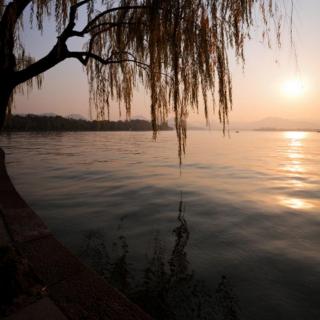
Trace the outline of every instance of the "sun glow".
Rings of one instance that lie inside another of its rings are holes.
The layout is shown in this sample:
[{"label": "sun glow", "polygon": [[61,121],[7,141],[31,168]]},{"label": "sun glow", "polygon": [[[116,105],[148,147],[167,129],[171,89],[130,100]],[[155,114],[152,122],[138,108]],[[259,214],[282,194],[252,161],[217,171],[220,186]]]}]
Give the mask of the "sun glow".
[{"label": "sun glow", "polygon": [[291,79],[286,81],[283,85],[282,87],[283,93],[287,96],[291,98],[296,98],[302,96],[305,92],[305,84],[300,79],[296,78],[295,79]]}]

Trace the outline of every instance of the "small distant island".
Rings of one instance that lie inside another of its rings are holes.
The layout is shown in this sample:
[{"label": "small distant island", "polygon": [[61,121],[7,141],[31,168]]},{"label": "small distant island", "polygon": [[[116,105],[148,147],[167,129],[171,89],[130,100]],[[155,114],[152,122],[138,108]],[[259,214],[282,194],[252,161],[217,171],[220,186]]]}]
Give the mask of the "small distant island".
[{"label": "small distant island", "polygon": [[[106,120],[96,121],[98,120],[91,121],[84,119],[67,118],[57,115],[53,116],[28,114],[29,115],[12,115],[4,127],[5,132],[30,132],[61,131],[152,131],[152,126],[150,121],[137,119],[125,121],[110,121]],[[158,127],[158,130],[174,130],[166,123],[164,123]]]}]

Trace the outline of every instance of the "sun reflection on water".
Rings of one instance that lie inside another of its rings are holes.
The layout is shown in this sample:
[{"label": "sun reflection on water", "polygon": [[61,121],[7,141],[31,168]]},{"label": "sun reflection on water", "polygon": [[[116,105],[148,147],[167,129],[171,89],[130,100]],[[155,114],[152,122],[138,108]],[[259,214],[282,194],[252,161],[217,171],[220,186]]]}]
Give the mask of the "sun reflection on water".
[{"label": "sun reflection on water", "polygon": [[299,164],[296,164],[293,163],[286,165],[285,168],[286,171],[296,173],[300,173],[304,172],[304,168]]},{"label": "sun reflection on water", "polygon": [[303,163],[302,161],[304,157],[303,150],[303,140],[306,138],[307,134],[306,132],[285,132],[284,135],[286,140],[288,140],[288,146],[287,153],[289,160],[287,164],[285,166],[285,170],[289,172],[299,173],[304,172],[305,172],[305,168],[303,167]]},{"label": "sun reflection on water", "polygon": [[288,145],[291,147],[302,147],[302,141],[306,136],[307,133],[305,132],[285,132],[285,138],[289,140],[289,141]]},{"label": "sun reflection on water", "polygon": [[292,150],[289,150],[288,157],[291,159],[302,159],[303,157],[303,155],[295,152],[292,152]]},{"label": "sun reflection on water", "polygon": [[[306,184],[300,181],[298,178],[302,178],[306,175],[306,170],[303,164],[304,154],[303,152],[304,140],[307,137],[308,133],[304,132],[285,132],[284,135],[287,144],[287,148],[286,153],[288,158],[286,163],[283,168],[286,173],[286,175],[291,178],[288,181],[291,186],[293,190],[303,190],[306,188]],[[314,207],[314,205],[305,199],[289,197],[281,197],[279,201],[281,205],[293,209],[309,209]]]},{"label": "sun reflection on water", "polygon": [[293,140],[298,141],[305,138],[307,136],[307,132],[299,131],[289,131],[284,133],[286,138],[289,139]]},{"label": "sun reflection on water", "polygon": [[306,183],[301,181],[297,179],[292,179],[288,181],[290,182],[289,183],[295,187],[298,188],[306,188],[307,186],[307,184]]},{"label": "sun reflection on water", "polygon": [[288,207],[292,209],[310,209],[314,207],[315,206],[311,203],[303,199],[293,198],[289,198],[289,197],[287,198],[281,198],[280,203],[284,206]]}]

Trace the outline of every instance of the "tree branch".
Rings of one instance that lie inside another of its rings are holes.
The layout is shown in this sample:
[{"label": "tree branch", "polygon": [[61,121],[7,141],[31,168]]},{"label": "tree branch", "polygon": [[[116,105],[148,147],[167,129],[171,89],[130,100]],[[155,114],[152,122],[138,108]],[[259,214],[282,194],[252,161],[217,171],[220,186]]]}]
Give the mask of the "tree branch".
[{"label": "tree branch", "polygon": [[[114,52],[110,57],[106,58],[105,59],[91,52],[82,51],[76,51],[70,52],[69,50],[68,54],[68,58],[75,58],[79,60],[84,66],[86,66],[90,58],[94,59],[100,62],[100,63],[104,65],[126,63],[134,63],[138,66],[142,68],[146,71],[149,72],[151,67],[150,65],[141,61],[137,60],[133,54],[129,52],[125,51],[119,52]],[[120,59],[116,60],[112,59],[115,55],[122,55],[120,54],[124,54],[132,57],[130,58]],[[173,77],[165,73],[162,72],[158,73],[162,75],[173,81]]]},{"label": "tree branch", "polygon": [[13,0],[13,1],[7,4],[4,11],[3,15],[1,19],[1,26],[3,25],[6,27],[10,27],[14,26],[24,10],[27,6],[33,0]]},{"label": "tree branch", "polygon": [[87,63],[90,57],[91,58],[96,60],[99,62],[104,65],[129,62],[134,63],[142,67],[149,68],[150,68],[150,65],[148,64],[135,59],[133,55],[124,51],[122,54],[129,54],[133,57],[131,59],[127,58],[126,59],[112,60],[113,54],[109,57],[107,58],[103,58],[98,55],[91,52],[81,51],[69,51],[68,53],[68,57],[78,59],[82,64],[87,65]]},{"label": "tree branch", "polygon": [[[109,30],[116,26],[133,24],[129,22],[102,23],[98,25],[94,25],[100,18],[110,13],[122,10],[144,9],[148,6],[125,6],[115,7],[104,11],[88,22],[88,23],[82,31],[74,31],[77,10],[82,6],[89,2],[91,0],[83,0],[75,4],[70,7],[69,17],[69,21],[66,27],[58,38],[56,45],[53,48],[46,56],[22,70],[14,72],[15,85],[20,84],[48,70],[67,58],[71,57],[76,58],[84,65],[87,65],[89,58],[93,58],[103,64],[107,64],[129,62],[135,63],[140,66],[149,67],[146,63],[141,62],[134,59],[123,59],[115,60],[105,59],[91,52],[94,40],[98,35]],[[88,52],[69,52],[66,43],[69,38],[73,36],[83,36],[87,33],[92,31],[93,29],[105,26],[109,26],[105,29],[99,30],[91,37]],[[14,0],[14,3],[23,3],[26,5],[32,0]]]},{"label": "tree branch", "polygon": [[[66,43],[67,39],[72,36],[75,23],[76,15],[78,8],[89,2],[91,0],[83,0],[75,4],[70,7],[69,18],[69,22],[64,30],[58,38],[57,42],[50,52],[46,56],[25,68],[25,69],[18,71],[14,72],[14,79],[15,85],[20,84],[50,69],[62,61],[67,58],[68,49]],[[17,1],[21,1],[30,2],[32,0],[14,0]]]},{"label": "tree branch", "polygon": [[102,12],[95,17],[91,20],[88,23],[84,28],[82,31],[82,32],[87,33],[91,26],[95,24],[98,20],[104,16],[113,12],[125,10],[124,11],[139,9],[147,9],[151,6],[141,5],[137,5],[135,6],[121,6],[108,9]]},{"label": "tree branch", "polygon": [[[60,36],[61,40],[66,41],[66,40],[74,35],[75,35],[75,31],[74,31],[76,16],[78,8],[79,8],[90,1],[91,0],[83,0],[75,4],[70,7],[69,16],[69,20],[68,24]],[[82,37],[84,35],[83,33]]]},{"label": "tree branch", "polygon": [[18,85],[50,69],[68,57],[68,50],[66,44],[62,41],[59,38],[57,42],[53,48],[46,56],[25,68],[25,69],[18,71],[14,72],[15,85]]}]

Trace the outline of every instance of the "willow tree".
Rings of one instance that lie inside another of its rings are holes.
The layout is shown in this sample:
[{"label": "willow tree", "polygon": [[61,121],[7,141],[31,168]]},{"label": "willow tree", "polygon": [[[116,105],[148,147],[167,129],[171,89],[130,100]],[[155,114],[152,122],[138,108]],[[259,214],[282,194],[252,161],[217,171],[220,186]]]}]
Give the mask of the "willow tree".
[{"label": "willow tree", "polygon": [[[282,16],[276,0],[99,0],[0,0],[0,125],[2,126],[9,111],[15,91],[36,85],[41,86],[43,73],[66,59],[77,59],[86,69],[88,79],[90,96],[90,106],[96,109],[98,118],[108,116],[111,101],[115,99],[122,103],[129,118],[133,93],[136,86],[142,84],[150,95],[152,124],[155,136],[159,124],[167,119],[168,114],[173,110],[179,144],[179,155],[184,151],[186,134],[186,118],[191,110],[196,110],[203,105],[206,118],[210,109],[216,105],[219,118],[225,128],[232,103],[232,83],[229,68],[230,51],[234,51],[234,57],[244,63],[244,47],[246,40],[250,39],[250,32],[256,20],[263,24],[263,33],[266,38],[272,33],[279,40]],[[42,31],[45,19],[52,15],[56,18],[57,41],[47,55],[37,61],[26,53],[18,37],[23,29],[23,20],[24,12],[30,14],[30,23]],[[67,41],[75,37],[84,38],[85,44],[82,51],[74,51],[68,48]]]}]

